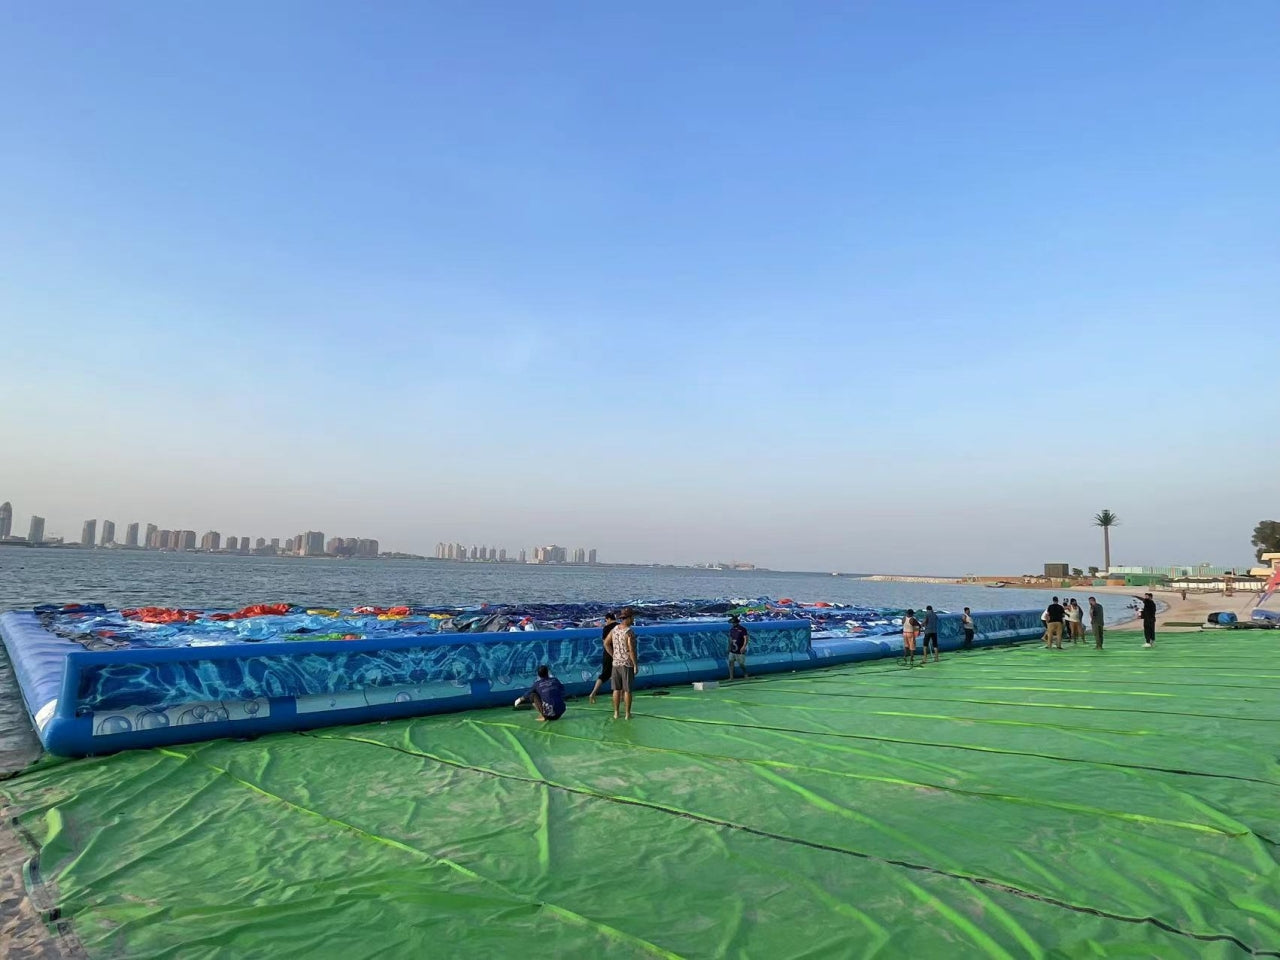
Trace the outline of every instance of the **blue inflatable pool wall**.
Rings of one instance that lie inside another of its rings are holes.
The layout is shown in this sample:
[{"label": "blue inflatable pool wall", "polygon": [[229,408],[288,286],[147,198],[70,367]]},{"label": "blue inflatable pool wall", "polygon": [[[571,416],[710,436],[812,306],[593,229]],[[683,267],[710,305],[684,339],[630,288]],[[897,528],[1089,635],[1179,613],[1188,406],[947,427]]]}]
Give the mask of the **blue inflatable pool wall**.
[{"label": "blue inflatable pool wall", "polygon": [[[43,628],[33,613],[11,612],[0,615],[0,636],[8,650],[28,710],[45,749],[62,756],[82,756],[167,744],[390,719],[510,703],[530,687],[538,665],[546,663],[572,695],[589,692],[600,669],[601,637],[598,629],[452,635],[386,640],[256,642],[203,647],[151,648],[92,652]],[[696,622],[637,627],[640,688],[723,678],[727,673],[728,624]],[[749,669],[754,674],[805,669],[894,656],[901,652],[900,636],[813,640],[807,619],[750,623]],[[1040,610],[974,614],[977,646],[1024,641],[1041,636]],[[944,651],[959,648],[962,634],[959,615],[939,616],[939,644]]]}]

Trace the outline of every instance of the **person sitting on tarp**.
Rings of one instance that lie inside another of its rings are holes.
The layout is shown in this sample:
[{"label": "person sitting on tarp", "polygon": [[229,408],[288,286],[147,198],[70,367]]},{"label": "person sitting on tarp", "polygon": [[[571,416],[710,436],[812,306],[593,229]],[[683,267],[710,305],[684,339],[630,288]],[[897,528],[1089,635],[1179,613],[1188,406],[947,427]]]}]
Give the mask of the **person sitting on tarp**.
[{"label": "person sitting on tarp", "polygon": [[537,671],[538,678],[529,692],[517,700],[515,706],[520,707],[530,702],[538,714],[539,722],[553,721],[559,719],[564,713],[566,708],[564,687],[560,680],[550,675],[549,667],[541,664]]}]

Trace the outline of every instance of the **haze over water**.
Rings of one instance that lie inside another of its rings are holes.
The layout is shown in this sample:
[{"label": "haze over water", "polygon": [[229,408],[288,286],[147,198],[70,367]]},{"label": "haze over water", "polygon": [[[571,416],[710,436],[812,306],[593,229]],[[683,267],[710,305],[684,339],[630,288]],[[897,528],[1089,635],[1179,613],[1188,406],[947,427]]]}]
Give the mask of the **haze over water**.
[{"label": "haze over water", "polygon": [[[51,602],[102,602],[114,607],[155,605],[215,608],[281,601],[317,605],[391,604],[458,605],[489,603],[600,601],[621,603],[643,599],[775,598],[850,603],[893,609],[931,605],[957,613],[965,604],[976,610],[1029,609],[1046,605],[1050,594],[1042,591],[871,581],[811,573],[709,571],[665,568],[587,567],[457,563],[425,561],[290,559],[214,555],[0,548],[0,610]],[[1110,619],[1119,619],[1125,602],[1120,597],[1102,598]]]}]

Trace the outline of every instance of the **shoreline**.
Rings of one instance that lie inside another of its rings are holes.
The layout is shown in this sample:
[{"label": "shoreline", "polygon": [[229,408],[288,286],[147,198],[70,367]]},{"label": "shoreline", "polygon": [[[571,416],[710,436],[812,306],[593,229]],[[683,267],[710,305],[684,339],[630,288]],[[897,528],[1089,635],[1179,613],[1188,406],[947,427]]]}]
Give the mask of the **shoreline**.
[{"label": "shoreline", "polygon": [[[1189,593],[1184,601],[1179,591],[1150,589],[1154,600],[1165,606],[1157,615],[1157,630],[1187,632],[1199,630],[1199,624],[1203,624],[1210,612],[1232,612],[1242,621],[1248,621],[1258,595],[1251,593],[1238,593],[1228,598],[1221,593]],[[1100,586],[1084,588],[1063,588],[1063,592],[1081,601],[1092,595],[1097,596],[1105,608],[1107,604],[1103,597],[1116,596],[1129,598],[1140,597],[1147,591],[1141,588]],[[1110,627],[1123,628],[1138,621],[1136,614]],[[1195,627],[1167,626],[1168,622],[1183,623],[1195,622]]]}]

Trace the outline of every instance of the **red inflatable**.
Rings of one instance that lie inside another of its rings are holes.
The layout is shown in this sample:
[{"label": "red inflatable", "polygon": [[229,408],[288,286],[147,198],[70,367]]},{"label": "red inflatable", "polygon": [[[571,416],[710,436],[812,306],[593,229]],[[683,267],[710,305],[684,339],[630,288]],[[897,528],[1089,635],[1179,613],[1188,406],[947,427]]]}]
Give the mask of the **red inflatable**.
[{"label": "red inflatable", "polygon": [[353,612],[357,614],[367,615],[409,616],[412,609],[408,606],[380,607],[376,606],[364,605],[354,607]]},{"label": "red inflatable", "polygon": [[217,621],[223,621],[243,619],[260,616],[280,616],[287,615],[291,609],[291,605],[286,603],[277,604],[254,604],[232,613],[221,613],[209,615],[209,619]]},{"label": "red inflatable", "polygon": [[149,623],[164,624],[179,622],[193,622],[201,618],[202,614],[198,611],[186,610],[177,608],[146,607],[133,609],[122,610],[121,615],[127,619],[137,620]]}]

